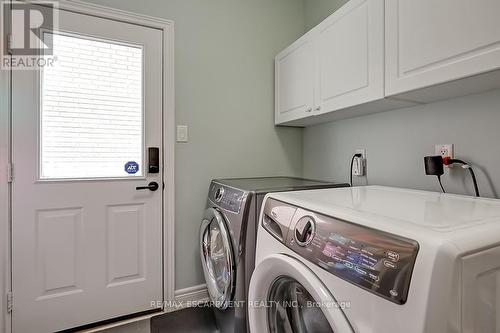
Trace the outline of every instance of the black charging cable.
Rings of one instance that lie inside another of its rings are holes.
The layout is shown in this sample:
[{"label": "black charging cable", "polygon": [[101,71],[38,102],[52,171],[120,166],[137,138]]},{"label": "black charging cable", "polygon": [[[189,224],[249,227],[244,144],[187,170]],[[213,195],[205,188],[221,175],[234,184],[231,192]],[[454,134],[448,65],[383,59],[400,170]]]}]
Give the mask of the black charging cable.
[{"label": "black charging cable", "polygon": [[441,175],[437,175],[438,181],[443,193],[447,193],[446,192],[443,186],[441,178]]},{"label": "black charging cable", "polygon": [[457,159],[445,158],[444,161],[445,165],[454,164],[461,164],[463,168],[468,170],[471,176],[473,183],[475,194],[478,197],[480,197],[477,181],[475,174],[472,168],[469,164],[464,161]]},{"label": "black charging cable", "polygon": [[350,165],[350,183],[349,183],[352,188],[353,184],[353,177],[352,173],[353,165],[355,158],[363,157],[361,153],[357,153],[352,156],[352,157]]},{"label": "black charging cable", "polygon": [[438,156],[428,156],[424,157],[424,161],[425,171],[426,175],[433,175],[437,176],[439,183],[443,193],[446,193],[441,181],[441,177],[444,173],[444,165],[461,164],[463,169],[468,169],[472,179],[476,196],[480,197],[477,181],[475,174],[472,168],[469,164],[464,161],[458,159],[454,159],[447,157]]}]

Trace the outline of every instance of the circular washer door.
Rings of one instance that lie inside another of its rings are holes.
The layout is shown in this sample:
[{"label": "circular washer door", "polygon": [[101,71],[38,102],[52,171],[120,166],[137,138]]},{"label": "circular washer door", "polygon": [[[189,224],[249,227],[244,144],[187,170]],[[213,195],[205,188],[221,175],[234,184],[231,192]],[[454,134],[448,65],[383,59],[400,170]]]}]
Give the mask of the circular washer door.
[{"label": "circular washer door", "polygon": [[299,261],[286,255],[274,254],[263,260],[256,268],[252,276],[250,285],[248,313],[251,333],[263,333],[267,332],[274,333],[353,333],[353,330],[335,299],[324,285],[311,270]]},{"label": "circular washer door", "polygon": [[235,278],[234,263],[234,258],[229,231],[221,213],[212,207],[206,210],[204,218],[201,225],[200,236],[202,265],[209,295],[211,300],[216,307],[220,309],[227,309],[231,300]]}]

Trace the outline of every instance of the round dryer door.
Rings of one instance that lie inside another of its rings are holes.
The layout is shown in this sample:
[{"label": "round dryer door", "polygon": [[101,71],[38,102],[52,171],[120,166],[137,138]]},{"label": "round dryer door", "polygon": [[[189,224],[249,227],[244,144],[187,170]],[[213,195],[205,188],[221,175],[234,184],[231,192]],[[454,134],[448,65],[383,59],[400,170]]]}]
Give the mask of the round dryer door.
[{"label": "round dryer door", "polygon": [[235,278],[234,263],[234,258],[229,231],[221,213],[212,207],[206,210],[204,218],[201,225],[200,235],[201,249],[201,257],[204,274],[210,298],[214,305],[220,309],[226,309],[229,305],[232,295]]},{"label": "round dryer door", "polygon": [[256,268],[251,279],[249,294],[249,321],[251,333],[263,332],[284,333],[353,333],[353,330],[335,299],[324,285],[312,271],[298,260],[284,255],[275,254],[264,259]]}]

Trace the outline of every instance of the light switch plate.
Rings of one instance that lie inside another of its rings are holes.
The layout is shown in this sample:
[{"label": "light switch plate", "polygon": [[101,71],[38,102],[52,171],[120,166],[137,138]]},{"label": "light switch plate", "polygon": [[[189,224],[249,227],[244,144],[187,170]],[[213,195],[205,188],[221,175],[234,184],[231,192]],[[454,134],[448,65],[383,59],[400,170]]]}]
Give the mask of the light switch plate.
[{"label": "light switch plate", "polygon": [[177,132],[177,142],[181,143],[185,143],[188,142],[188,126],[184,125],[178,125],[176,130]]}]

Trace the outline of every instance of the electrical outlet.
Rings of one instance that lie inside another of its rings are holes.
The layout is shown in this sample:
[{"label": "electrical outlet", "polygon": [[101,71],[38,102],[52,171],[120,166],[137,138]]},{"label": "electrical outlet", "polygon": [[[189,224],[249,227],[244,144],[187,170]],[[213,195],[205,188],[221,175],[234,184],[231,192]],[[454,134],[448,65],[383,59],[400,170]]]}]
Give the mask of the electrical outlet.
[{"label": "electrical outlet", "polygon": [[435,146],[435,154],[444,157],[448,157],[453,158],[453,144],[438,144],[436,145]]},{"label": "electrical outlet", "polygon": [[[439,144],[435,145],[435,155],[439,155],[443,157],[443,158],[446,157],[454,158],[454,148],[453,144]],[[445,167],[449,167],[447,164]]]},{"label": "electrical outlet", "polygon": [[356,149],[355,153],[357,154],[361,154],[361,157],[355,157],[354,161],[353,162],[353,169],[352,171],[354,176],[363,176],[365,175],[366,157],[366,150],[364,149]]},{"label": "electrical outlet", "polygon": [[361,154],[363,159],[366,159],[366,149],[356,149],[355,153],[357,154]]}]

